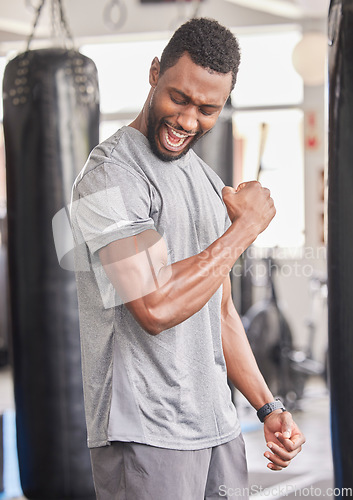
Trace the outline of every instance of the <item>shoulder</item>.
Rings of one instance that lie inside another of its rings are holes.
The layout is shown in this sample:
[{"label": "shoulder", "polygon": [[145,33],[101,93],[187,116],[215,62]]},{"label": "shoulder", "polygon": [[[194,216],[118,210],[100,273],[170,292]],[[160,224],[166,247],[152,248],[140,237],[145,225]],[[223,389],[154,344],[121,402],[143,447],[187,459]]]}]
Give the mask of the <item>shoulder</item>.
[{"label": "shoulder", "polygon": [[74,190],[87,191],[85,190],[94,191],[107,185],[122,184],[132,182],[148,183],[147,177],[144,173],[143,164],[144,150],[148,145],[147,139],[136,130],[129,127],[123,127],[107,139],[96,146],[91,152],[83,168],[77,177],[74,184]]}]

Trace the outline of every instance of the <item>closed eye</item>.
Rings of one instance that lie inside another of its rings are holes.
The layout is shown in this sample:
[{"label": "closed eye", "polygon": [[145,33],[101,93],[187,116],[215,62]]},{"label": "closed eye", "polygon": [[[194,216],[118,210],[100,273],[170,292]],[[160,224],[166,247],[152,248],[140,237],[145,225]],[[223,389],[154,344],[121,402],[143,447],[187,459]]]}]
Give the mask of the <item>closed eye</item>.
[{"label": "closed eye", "polygon": [[200,112],[204,115],[206,116],[210,116],[217,112],[218,111],[212,108],[210,109],[200,108]]},{"label": "closed eye", "polygon": [[179,105],[185,105],[188,103],[184,100],[175,98],[176,97],[170,96],[172,101],[176,104]]}]

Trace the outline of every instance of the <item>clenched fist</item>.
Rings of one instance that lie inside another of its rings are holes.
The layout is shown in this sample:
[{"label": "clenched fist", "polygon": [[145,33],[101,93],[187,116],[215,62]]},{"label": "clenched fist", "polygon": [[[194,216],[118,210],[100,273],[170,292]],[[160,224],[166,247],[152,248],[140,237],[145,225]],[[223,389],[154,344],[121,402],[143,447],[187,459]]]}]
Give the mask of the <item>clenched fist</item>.
[{"label": "clenched fist", "polygon": [[275,215],[276,211],[273,200],[270,195],[270,191],[266,188],[262,187],[258,181],[242,182],[236,189],[228,186],[224,187],[222,191],[223,200],[227,208],[228,214],[233,224],[235,223],[240,224],[245,228],[252,231],[254,240],[267,227]]}]

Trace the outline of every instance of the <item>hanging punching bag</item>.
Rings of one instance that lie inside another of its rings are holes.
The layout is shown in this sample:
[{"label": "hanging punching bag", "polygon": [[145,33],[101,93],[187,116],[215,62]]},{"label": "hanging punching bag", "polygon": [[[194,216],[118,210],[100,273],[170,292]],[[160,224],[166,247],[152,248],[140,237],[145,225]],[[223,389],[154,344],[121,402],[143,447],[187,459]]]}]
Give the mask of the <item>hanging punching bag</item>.
[{"label": "hanging punching bag", "polygon": [[353,487],[353,423],[352,419],[353,409],[353,271],[352,249],[353,245],[353,226],[350,220],[353,209],[353,82],[353,0],[333,0],[330,5],[329,18],[329,171],[328,180],[329,184],[328,197],[328,275],[329,297],[329,337],[331,404],[332,442],[336,488]]},{"label": "hanging punching bag", "polygon": [[74,272],[65,270],[58,264],[52,233],[52,219],[57,212],[69,204],[71,188],[90,151],[98,142],[99,113],[98,90],[96,67],[90,59],[73,50],[53,49],[29,50],[9,62],[5,71],[3,87],[4,103],[4,126],[6,153],[8,216],[9,267],[12,321],[12,334],[18,453],[21,483],[25,496],[30,499],[95,499],[86,439],[80,359],[78,312]]}]

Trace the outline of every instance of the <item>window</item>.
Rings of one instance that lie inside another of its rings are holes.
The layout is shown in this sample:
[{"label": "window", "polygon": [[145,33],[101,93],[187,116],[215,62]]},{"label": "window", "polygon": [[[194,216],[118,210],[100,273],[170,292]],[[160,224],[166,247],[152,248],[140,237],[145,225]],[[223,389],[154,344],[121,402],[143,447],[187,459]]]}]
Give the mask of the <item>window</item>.
[{"label": "window", "polygon": [[[275,202],[277,213],[270,225],[256,240],[255,246],[266,247],[297,247],[304,244],[304,179],[302,134],[303,122],[303,112],[298,109],[286,109],[284,110],[271,110],[247,112],[236,112],[234,116],[234,125],[236,141],[236,149],[238,148],[236,169],[237,169],[237,181],[256,179],[259,165],[261,162],[261,167],[259,180],[264,186],[268,187]],[[259,153],[262,146],[263,154]]]},{"label": "window", "polygon": [[139,111],[143,105],[149,90],[149,84],[148,80],[149,70],[152,61],[155,56],[160,57],[167,40],[153,40],[151,41],[145,41],[123,42],[112,44],[89,45],[81,47],[80,51],[94,61],[97,67],[99,78],[101,105],[101,112],[104,114],[122,112],[130,112],[133,114]]},{"label": "window", "polygon": [[303,97],[303,85],[301,77],[295,71],[292,62],[292,51],[302,36],[298,29],[286,32],[241,35],[238,37],[241,50],[241,61],[237,83],[232,94],[232,101],[235,107],[251,107],[301,104]]}]

